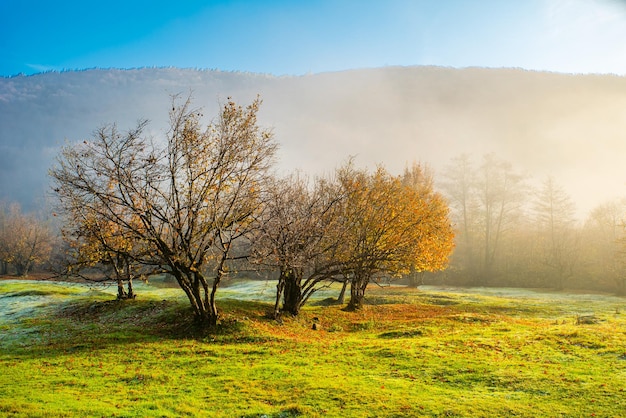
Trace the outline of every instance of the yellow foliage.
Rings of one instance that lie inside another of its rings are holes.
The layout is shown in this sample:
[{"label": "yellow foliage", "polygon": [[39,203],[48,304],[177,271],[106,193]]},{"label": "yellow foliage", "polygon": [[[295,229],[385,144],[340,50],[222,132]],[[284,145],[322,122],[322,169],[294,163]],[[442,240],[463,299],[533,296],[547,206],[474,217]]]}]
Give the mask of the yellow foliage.
[{"label": "yellow foliage", "polygon": [[448,207],[442,197],[433,191],[430,179],[424,175],[422,183],[415,175],[410,182],[400,177],[392,176],[381,167],[371,174],[365,171],[359,171],[349,166],[340,171],[340,178],[348,197],[345,204],[345,245],[343,249],[343,257],[350,259],[356,269],[369,269],[371,274],[382,272],[393,275],[402,275],[412,270],[423,271],[437,271],[445,268],[453,247],[453,233],[448,217]]}]

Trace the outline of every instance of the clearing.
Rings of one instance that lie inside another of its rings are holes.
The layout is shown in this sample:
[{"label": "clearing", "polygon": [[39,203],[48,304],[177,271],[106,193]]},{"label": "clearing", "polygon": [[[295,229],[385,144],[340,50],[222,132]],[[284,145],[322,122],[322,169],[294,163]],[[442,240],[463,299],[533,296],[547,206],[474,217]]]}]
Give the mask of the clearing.
[{"label": "clearing", "polygon": [[340,289],[332,288],[319,295],[298,317],[285,317],[281,322],[267,319],[275,284],[262,281],[238,282],[221,290],[219,304],[224,318],[221,327],[210,333],[195,330],[183,291],[156,284],[137,284],[137,300],[114,302],[115,288],[95,288],[77,284],[13,280],[0,280],[0,415],[22,417],[101,416],[319,417],[334,416],[479,417],[483,416],[618,417],[626,415],[626,299],[603,295],[571,294],[510,289],[488,289],[369,287],[366,308],[353,314],[329,303]]}]

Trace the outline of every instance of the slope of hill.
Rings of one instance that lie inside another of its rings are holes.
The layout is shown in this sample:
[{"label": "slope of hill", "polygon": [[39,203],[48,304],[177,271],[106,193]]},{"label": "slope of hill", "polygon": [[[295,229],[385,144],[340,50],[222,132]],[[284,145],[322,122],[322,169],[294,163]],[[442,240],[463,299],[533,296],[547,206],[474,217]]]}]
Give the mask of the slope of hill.
[{"label": "slope of hill", "polygon": [[424,161],[440,172],[457,155],[468,152],[476,157],[492,152],[539,180],[550,173],[565,187],[584,210],[609,197],[626,195],[623,161],[626,157],[626,78],[606,75],[570,75],[509,69],[418,67],[388,67],[292,77],[277,77],[260,74],[178,69],[92,70],[0,78],[0,199],[20,201],[29,210],[42,203],[47,189],[47,172],[63,142],[85,139],[100,125],[116,122],[121,129],[131,128],[139,118],[151,119],[151,133],[157,138],[164,132],[171,94],[192,92],[197,106],[204,106],[204,115],[216,115],[219,101],[231,97],[241,103],[250,102],[258,93],[264,101],[260,116],[262,125],[272,126],[280,145],[279,166],[283,171],[299,168],[311,173],[321,173],[332,169],[350,156],[357,156],[357,163],[367,165],[381,163],[396,173],[411,161]]}]

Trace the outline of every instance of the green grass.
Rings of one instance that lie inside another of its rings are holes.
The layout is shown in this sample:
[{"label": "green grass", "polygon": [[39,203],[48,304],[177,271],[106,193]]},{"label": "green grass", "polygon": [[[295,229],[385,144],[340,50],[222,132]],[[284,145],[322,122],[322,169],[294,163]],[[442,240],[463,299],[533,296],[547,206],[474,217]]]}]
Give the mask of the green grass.
[{"label": "green grass", "polygon": [[[265,317],[271,306],[271,292],[257,300],[237,300],[238,293],[250,295],[250,289],[244,282],[226,289],[219,303],[224,317],[220,328],[210,333],[195,329],[188,306],[180,291],[139,284],[137,300],[121,302],[113,301],[115,289],[91,289],[76,285],[0,280],[0,416],[46,417],[69,416],[143,416],[280,417],[311,416],[476,417],[511,416],[534,417],[621,417],[626,409],[626,300],[607,296],[571,295],[501,289],[497,295],[493,290],[370,288],[366,309],[355,313],[343,312],[339,306],[308,306],[298,318],[286,317],[279,323]],[[576,325],[576,317],[593,314],[594,324]],[[258,281],[250,286],[272,286]],[[311,329],[314,322],[322,329]]]}]

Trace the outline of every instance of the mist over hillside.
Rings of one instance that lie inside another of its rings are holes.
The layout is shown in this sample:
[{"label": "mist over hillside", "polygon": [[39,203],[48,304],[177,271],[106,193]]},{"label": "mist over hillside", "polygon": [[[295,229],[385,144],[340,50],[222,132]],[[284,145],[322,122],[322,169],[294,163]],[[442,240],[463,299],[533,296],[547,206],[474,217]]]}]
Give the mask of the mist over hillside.
[{"label": "mist over hillside", "polygon": [[195,105],[203,107],[207,119],[217,114],[219,101],[231,97],[240,104],[247,104],[259,93],[264,102],[260,114],[260,124],[272,127],[280,146],[278,165],[280,171],[300,169],[313,174],[328,172],[351,156],[356,156],[357,165],[383,164],[393,172],[400,172],[408,162],[421,161],[433,167],[437,176],[460,153],[470,153],[478,162],[483,154],[493,153],[539,181],[551,174],[572,195],[582,213],[609,198],[626,196],[626,78],[606,75],[570,75],[509,69],[418,67],[388,67],[289,77],[277,77],[260,74],[178,69],[92,70],[0,78],[0,200],[19,201],[28,211],[43,204],[48,186],[47,172],[64,141],[78,141],[89,137],[96,128],[113,121],[123,130],[133,127],[139,118],[151,120],[150,131],[155,138],[162,137],[166,127],[171,94],[192,92]]}]

